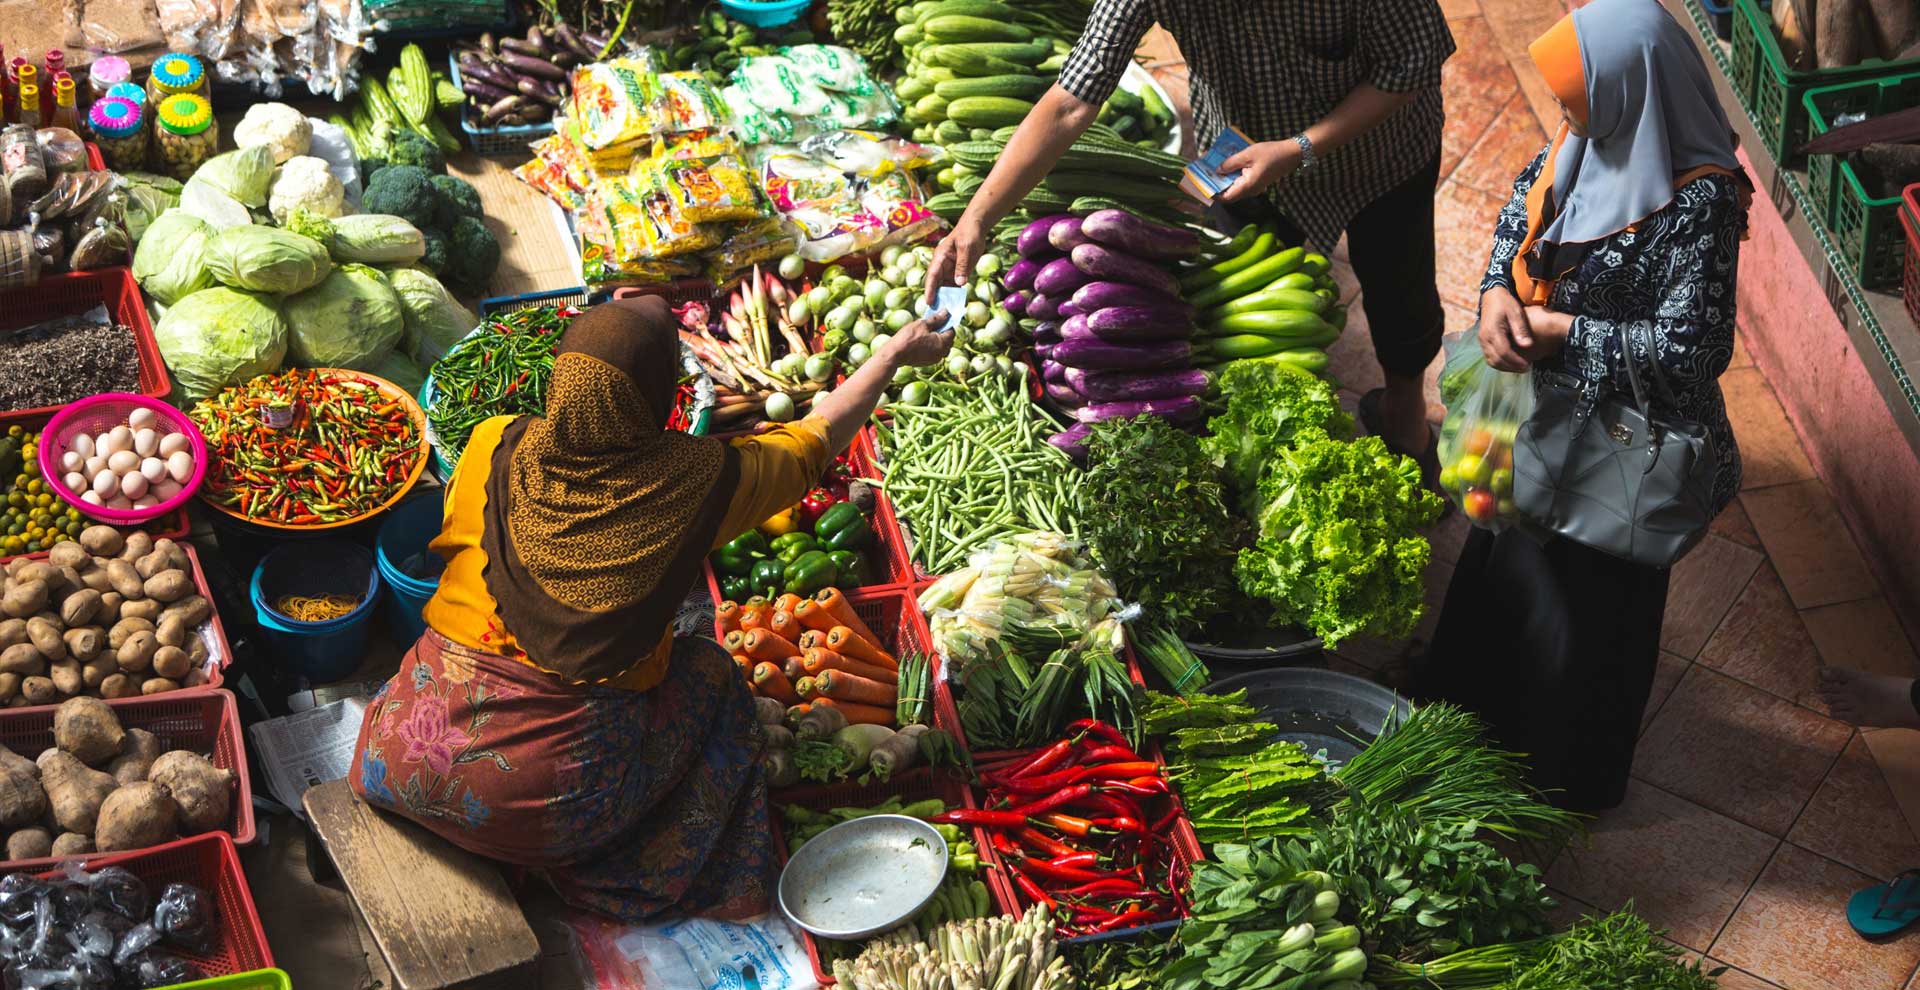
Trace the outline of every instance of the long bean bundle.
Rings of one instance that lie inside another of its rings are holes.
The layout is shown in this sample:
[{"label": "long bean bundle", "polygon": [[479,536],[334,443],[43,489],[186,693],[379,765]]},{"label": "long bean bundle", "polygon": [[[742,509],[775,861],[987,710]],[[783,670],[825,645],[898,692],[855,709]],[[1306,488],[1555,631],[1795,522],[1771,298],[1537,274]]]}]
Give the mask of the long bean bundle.
[{"label": "long bean bundle", "polygon": [[543,413],[546,394],[560,335],[581,310],[571,307],[536,307],[507,313],[482,323],[482,331],[465,339],[433,365],[433,401],[425,412],[447,461],[456,463],[474,428],[492,416]]},{"label": "long bean bundle", "polygon": [[1026,397],[1023,379],[1010,387],[987,382],[972,384],[934,383],[924,405],[891,405],[892,424],[875,427],[886,459],[884,487],[911,539],[913,560],[929,574],[943,574],[961,567],[976,548],[1014,534],[1041,530],[1079,537],[1079,497],[1069,456],[1045,440],[1063,428]]}]

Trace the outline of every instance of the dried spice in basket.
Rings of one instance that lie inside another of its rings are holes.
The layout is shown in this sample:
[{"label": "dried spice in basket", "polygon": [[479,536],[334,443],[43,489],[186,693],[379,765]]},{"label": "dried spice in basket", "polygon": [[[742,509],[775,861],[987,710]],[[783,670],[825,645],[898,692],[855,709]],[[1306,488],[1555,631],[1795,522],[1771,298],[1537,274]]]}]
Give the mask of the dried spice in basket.
[{"label": "dried spice in basket", "polygon": [[85,315],[54,320],[17,331],[0,332],[0,366],[22,373],[0,375],[0,412],[58,406],[101,393],[138,391],[140,364],[134,337],[128,327],[102,322]]},{"label": "dried spice in basket", "polygon": [[323,524],[342,521],[371,511],[395,496],[409,482],[423,439],[405,403],[384,393],[369,381],[304,368],[259,377],[197,403],[190,414],[214,454],[201,494],[210,501],[250,518],[287,525]]}]

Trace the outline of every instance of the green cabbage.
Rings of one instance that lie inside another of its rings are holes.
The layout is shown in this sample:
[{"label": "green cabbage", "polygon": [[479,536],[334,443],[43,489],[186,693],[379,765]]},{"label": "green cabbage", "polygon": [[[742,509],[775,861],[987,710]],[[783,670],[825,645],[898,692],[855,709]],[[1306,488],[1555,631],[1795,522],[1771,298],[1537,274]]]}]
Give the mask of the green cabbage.
[{"label": "green cabbage", "polygon": [[206,243],[206,263],[214,278],[226,285],[252,291],[291,294],[311,288],[326,277],[333,266],[325,247],[311,238],[293,232],[265,226],[247,225],[223,229]]},{"label": "green cabbage", "polygon": [[378,270],[363,265],[345,264],[314,287],[285,299],[285,311],[290,328],[289,361],[295,365],[313,367],[338,367],[368,370],[400,340],[404,324],[401,301]]},{"label": "green cabbage", "polygon": [[213,229],[201,220],[179,209],[169,209],[150,224],[135,253],[132,271],[144,291],[163,304],[170,305],[191,294],[215,284],[204,260],[205,245],[214,235]]},{"label": "green cabbage", "polygon": [[178,404],[210,396],[225,387],[242,383],[256,376],[278,370],[287,350],[287,324],[272,297],[215,285],[184,297],[167,309],[153,331],[174,382],[173,400]]},{"label": "green cabbage", "polygon": [[179,205],[183,188],[181,183],[169,177],[142,172],[131,172],[120,175],[126,184],[128,199],[124,212],[125,223],[130,235],[137,243],[155,219],[170,208]]},{"label": "green cabbage", "polygon": [[405,355],[397,351],[389,351],[366,367],[360,370],[387,380],[410,394],[417,394],[423,385],[425,377],[418,365]]},{"label": "green cabbage", "polygon": [[433,275],[415,268],[396,268],[388,271],[389,282],[400,300],[404,313],[405,326],[400,348],[421,365],[429,367],[440,359],[450,348],[478,325],[476,316],[459,303]]},{"label": "green cabbage", "polygon": [[191,179],[207,183],[243,205],[250,207],[263,207],[267,204],[275,163],[273,150],[263,144],[215,155],[198,167]]},{"label": "green cabbage", "polygon": [[409,264],[419,259],[425,252],[425,242],[421,231],[403,218],[386,214],[356,214],[336,218],[334,251],[339,260],[375,264]]}]

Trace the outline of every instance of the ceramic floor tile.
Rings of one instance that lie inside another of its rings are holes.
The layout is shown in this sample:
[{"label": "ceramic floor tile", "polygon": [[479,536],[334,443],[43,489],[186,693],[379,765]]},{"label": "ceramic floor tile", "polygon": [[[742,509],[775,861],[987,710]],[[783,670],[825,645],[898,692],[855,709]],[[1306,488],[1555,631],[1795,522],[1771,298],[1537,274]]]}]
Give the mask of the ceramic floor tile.
[{"label": "ceramic floor tile", "polygon": [[1907,729],[1867,729],[1860,732],[1893,798],[1914,835],[1920,839],[1920,732]]},{"label": "ceramic floor tile", "polygon": [[[1481,13],[1490,26],[1502,52],[1510,58],[1528,60],[1528,46],[1556,23],[1566,12],[1560,4],[1541,0],[1481,0]],[[1528,73],[1538,75],[1528,62]]]},{"label": "ceramic floor tile", "polygon": [[1449,176],[1495,123],[1509,99],[1520,92],[1513,71],[1502,54],[1486,21],[1478,16],[1450,21],[1456,49],[1442,69],[1442,90],[1446,117],[1442,137],[1441,177]]},{"label": "ceramic floor tile", "polygon": [[1772,566],[1762,563],[1699,655],[1700,663],[1787,700],[1811,705],[1820,655]]},{"label": "ceramic floor tile", "polygon": [[1818,480],[1741,493],[1741,500],[1759,536],[1768,558],[1773,562],[1796,606],[1805,609],[1875,596],[1879,591],[1878,581],[1872,575],[1825,487]]},{"label": "ceramic floor tile", "polygon": [[1696,664],[1687,673],[1640,740],[1633,773],[1642,780],[1775,836],[1784,836],[1828,772],[1852,734],[1852,728]]},{"label": "ceramic floor tile", "polygon": [[1716,517],[1711,525],[1711,532],[1741,545],[1758,549],[1761,545],[1758,534],[1754,529],[1752,522],[1743,505],[1736,498]]},{"label": "ceramic floor tile", "polygon": [[1822,660],[1828,665],[1860,668],[1882,673],[1905,676],[1920,674],[1914,649],[1885,597],[1877,596],[1861,600],[1806,610],[1802,617]]},{"label": "ceramic floor tile", "polygon": [[1753,489],[1815,478],[1812,467],[1775,394],[1757,368],[1730,370],[1721,376],[1720,382],[1742,458],[1743,468],[1742,488]]},{"label": "ceramic floor tile", "polygon": [[1350,306],[1357,306],[1360,286],[1357,276],[1347,260],[1339,258],[1332,258],[1330,272],[1338,289],[1341,302]]},{"label": "ceramic floor tile", "polygon": [[1860,938],[1848,927],[1842,906],[1854,891],[1871,884],[1873,878],[1788,843],[1781,847],[1710,950],[1712,956],[1751,973],[1763,974],[1791,990],[1900,990],[1920,962],[1920,935],[1911,933],[1887,942],[1873,943]]},{"label": "ceramic floor tile", "polygon": [[1600,815],[1590,827],[1591,847],[1576,845],[1558,858],[1547,877],[1549,885],[1603,911],[1614,911],[1631,901],[1643,917],[1683,946],[1706,949],[1733,911],[1777,844],[1775,838],[1640,781],[1631,781],[1623,805]]},{"label": "ceramic floor tile", "polygon": [[1511,197],[1514,180],[1546,143],[1546,135],[1516,83],[1504,106],[1496,113],[1492,122],[1450,176],[1454,181],[1502,199]]},{"label": "ceramic floor tile", "polygon": [[1660,710],[1665,704],[1691,664],[1688,660],[1663,650],[1659,655],[1654,679],[1643,716],[1641,727],[1642,733],[1650,726]]},{"label": "ceramic floor tile", "polygon": [[1469,311],[1477,310],[1479,287],[1486,268],[1494,225],[1504,200],[1450,181],[1441,184],[1435,195],[1435,215],[1438,283],[1443,300]]},{"label": "ceramic floor tile", "polygon": [[1556,902],[1556,907],[1548,913],[1549,924],[1554,932],[1562,931],[1586,917],[1596,916],[1602,913],[1598,908],[1567,893],[1549,886],[1547,892]]},{"label": "ceramic floor tile", "polygon": [[1920,864],[1920,843],[1907,823],[1863,736],[1856,734],[1786,838],[1793,843],[1877,878],[1891,877],[1898,872]]},{"label": "ceramic floor tile", "polygon": [[1331,378],[1345,388],[1361,394],[1384,384],[1383,374],[1376,359],[1361,296],[1357,295],[1349,304],[1347,323],[1338,338],[1326,348],[1330,360],[1329,369]]},{"label": "ceramic floor tile", "polygon": [[1720,990],[1783,990],[1779,986],[1744,971],[1732,967],[1724,961],[1709,956],[1705,958],[1704,969],[1709,973],[1721,970],[1714,978]]},{"label": "ceramic floor tile", "polygon": [[1662,631],[1661,647],[1687,658],[1696,658],[1764,557],[1752,549],[1709,535],[1672,569]]}]

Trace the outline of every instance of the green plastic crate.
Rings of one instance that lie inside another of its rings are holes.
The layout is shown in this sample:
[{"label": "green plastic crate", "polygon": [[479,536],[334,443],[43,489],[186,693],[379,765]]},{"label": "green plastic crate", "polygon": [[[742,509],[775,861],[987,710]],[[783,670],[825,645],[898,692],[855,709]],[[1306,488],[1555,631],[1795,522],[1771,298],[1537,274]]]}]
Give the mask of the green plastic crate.
[{"label": "green plastic crate", "polygon": [[[1817,210],[1843,252],[1855,276],[1864,287],[1872,288],[1900,282],[1904,268],[1905,242],[1898,214],[1902,201],[1898,192],[1880,199],[1869,195],[1852,164],[1839,155],[1809,154],[1807,164],[1809,193]],[[1801,97],[1812,138],[1826,133],[1832,120],[1844,114],[1861,112],[1875,116],[1920,105],[1920,72],[1814,88]]]},{"label": "green plastic crate", "polygon": [[171,986],[164,990],[292,990],[292,985],[287,974],[277,968],[257,970]]},{"label": "green plastic crate", "polygon": [[1761,0],[1734,0],[1732,43],[1732,80],[1735,92],[1744,101],[1768,150],[1784,165],[1799,161],[1795,150],[1809,139],[1809,121],[1803,97],[1811,89],[1842,83],[1920,70],[1920,58],[1894,62],[1872,59],[1853,67],[1819,70],[1789,70],[1773,31],[1769,5]]}]

